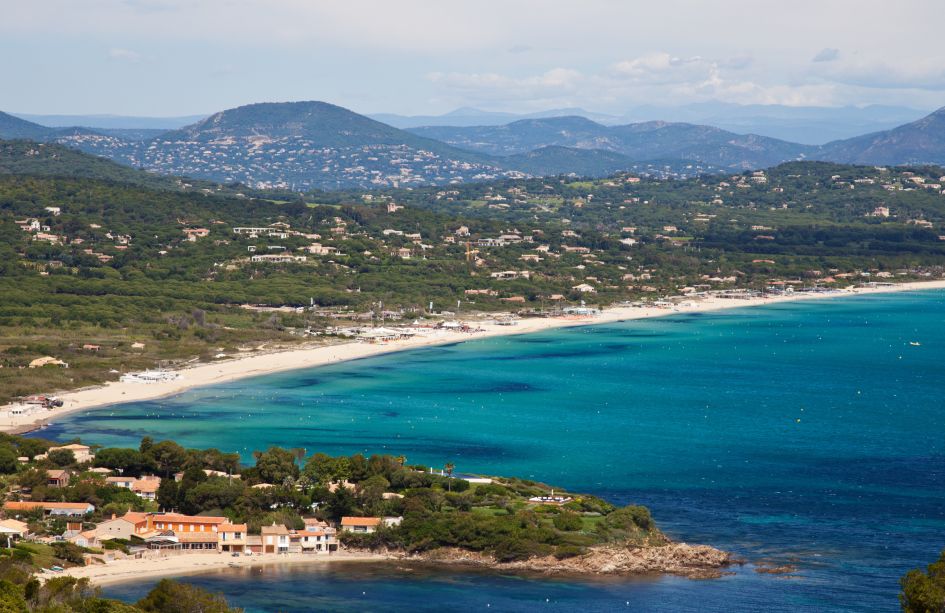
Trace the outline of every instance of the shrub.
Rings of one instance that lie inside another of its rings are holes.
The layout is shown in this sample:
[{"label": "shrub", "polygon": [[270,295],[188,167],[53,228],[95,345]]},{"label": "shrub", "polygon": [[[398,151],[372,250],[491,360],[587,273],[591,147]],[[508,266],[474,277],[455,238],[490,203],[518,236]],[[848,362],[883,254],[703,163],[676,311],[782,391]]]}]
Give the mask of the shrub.
[{"label": "shrub", "polygon": [[576,513],[569,511],[563,511],[554,516],[553,523],[556,529],[563,531],[578,531],[583,529],[583,522],[581,516]]}]

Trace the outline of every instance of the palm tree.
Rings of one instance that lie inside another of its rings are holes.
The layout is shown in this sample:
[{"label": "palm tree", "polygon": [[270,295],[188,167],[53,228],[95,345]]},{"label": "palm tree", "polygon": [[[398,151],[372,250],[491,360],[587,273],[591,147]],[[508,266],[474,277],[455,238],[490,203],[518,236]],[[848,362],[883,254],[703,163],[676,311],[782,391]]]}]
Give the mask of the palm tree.
[{"label": "palm tree", "polygon": [[445,464],[444,468],[448,476],[449,481],[448,482],[448,491],[452,492],[451,491],[451,485],[452,475],[455,468],[454,464],[450,462]]}]

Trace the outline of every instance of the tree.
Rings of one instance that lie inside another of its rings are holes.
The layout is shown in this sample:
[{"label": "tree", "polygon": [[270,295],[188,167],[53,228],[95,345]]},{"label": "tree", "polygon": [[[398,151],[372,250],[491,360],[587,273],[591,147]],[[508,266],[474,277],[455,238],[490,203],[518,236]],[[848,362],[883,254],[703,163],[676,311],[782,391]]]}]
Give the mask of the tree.
[{"label": "tree", "polygon": [[162,441],[155,444],[147,451],[146,455],[152,459],[162,476],[166,478],[171,476],[182,469],[187,459],[187,452],[183,447],[172,441]]},{"label": "tree", "polygon": [[900,581],[902,591],[899,597],[902,610],[908,613],[940,613],[945,612],[945,550],[943,550],[938,560],[927,567],[927,572],[917,569],[910,570]]},{"label": "tree", "polygon": [[452,483],[452,475],[456,465],[450,462],[446,463],[444,468],[448,476],[448,491],[451,491]]},{"label": "tree", "polygon": [[0,447],[0,474],[11,474],[16,472],[19,464],[16,453],[13,449],[6,445]]},{"label": "tree", "polygon": [[375,510],[383,500],[383,496],[390,484],[382,475],[375,475],[359,483],[357,488],[358,498],[362,506],[371,511]]},{"label": "tree", "polygon": [[59,449],[48,452],[47,460],[54,465],[61,468],[73,465],[76,463],[75,455],[71,450],[65,449]]},{"label": "tree", "polygon": [[35,456],[44,453],[48,449],[48,445],[36,439],[26,438],[21,438],[17,441],[18,455],[27,457],[31,459]]},{"label": "tree", "polygon": [[30,490],[34,489],[47,483],[47,475],[45,471],[37,468],[32,468],[20,474],[17,478],[19,485],[24,488]]},{"label": "tree", "polygon": [[6,580],[0,581],[0,612],[5,613],[25,613],[29,610],[20,587]]},{"label": "tree", "polygon": [[332,520],[339,521],[342,517],[353,515],[357,507],[357,501],[353,493],[347,487],[339,487],[335,492],[330,495],[326,507],[329,516]]},{"label": "tree", "polygon": [[144,611],[154,613],[221,613],[240,612],[242,609],[234,609],[229,607],[222,594],[213,594],[194,586],[165,579],[159,582],[145,597],[136,603],[137,607]]},{"label": "tree", "polygon": [[264,483],[281,484],[288,477],[295,479],[299,474],[299,470],[295,462],[295,455],[290,451],[276,447],[272,447],[264,452],[256,452],[256,466],[259,477]]},{"label": "tree", "polygon": [[166,511],[169,511],[177,508],[179,496],[179,491],[178,484],[171,478],[166,478],[161,481],[156,494],[156,497],[159,508]]},{"label": "tree", "polygon": [[121,448],[104,448],[97,451],[95,456],[94,465],[120,471],[125,475],[139,476],[144,473],[151,471],[155,468],[151,459],[145,454],[135,449]]},{"label": "tree", "polygon": [[197,513],[214,509],[224,509],[233,507],[244,491],[244,485],[238,481],[232,482],[223,477],[209,479],[194,486],[186,492],[181,509],[187,513]]}]

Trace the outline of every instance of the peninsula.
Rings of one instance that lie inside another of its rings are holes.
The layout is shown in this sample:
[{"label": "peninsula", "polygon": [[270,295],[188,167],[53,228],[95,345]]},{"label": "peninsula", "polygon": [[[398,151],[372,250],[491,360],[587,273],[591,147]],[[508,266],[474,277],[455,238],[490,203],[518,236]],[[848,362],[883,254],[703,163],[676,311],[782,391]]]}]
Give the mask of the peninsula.
[{"label": "peninsula", "polygon": [[173,442],[144,439],[138,449],[89,447],[80,443],[59,446],[39,439],[5,435],[0,443],[0,471],[7,476],[0,528],[9,539],[12,554],[24,568],[47,579],[64,574],[99,584],[161,576],[177,576],[213,569],[275,563],[402,560],[426,561],[440,565],[470,564],[504,570],[550,573],[629,575],[667,573],[700,578],[717,577],[733,560],[729,554],[710,547],[675,543],[659,530],[648,509],[637,505],[618,507],[597,497],[557,489],[529,480],[458,473],[451,463],[440,469],[408,464],[406,458],[384,455],[333,457],[274,447],[256,452],[254,465],[242,465],[238,455],[215,450],[185,449]]}]

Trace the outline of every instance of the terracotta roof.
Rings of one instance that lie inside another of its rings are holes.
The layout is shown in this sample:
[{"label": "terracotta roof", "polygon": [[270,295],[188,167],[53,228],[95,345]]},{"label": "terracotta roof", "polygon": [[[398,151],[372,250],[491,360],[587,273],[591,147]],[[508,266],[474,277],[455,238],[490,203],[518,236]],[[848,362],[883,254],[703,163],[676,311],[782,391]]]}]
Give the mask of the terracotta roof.
[{"label": "terracotta roof", "polygon": [[286,535],[290,532],[286,526],[279,524],[268,526],[261,526],[261,534],[271,534]]},{"label": "terracotta roof", "polygon": [[134,492],[154,493],[160,488],[160,480],[137,480],[133,482],[131,489]]},{"label": "terracotta roof", "polygon": [[58,479],[62,478],[68,474],[67,470],[59,469],[48,469],[47,474],[48,478],[53,479]]},{"label": "terracotta roof", "polygon": [[298,535],[303,537],[310,536],[325,536],[327,533],[323,531],[313,531],[304,530],[296,532]]},{"label": "terracotta roof", "polygon": [[247,524],[224,524],[219,527],[219,532],[247,532],[248,528]]},{"label": "terracotta roof", "polygon": [[4,503],[3,508],[7,510],[21,510],[26,511],[41,508],[45,509],[84,510],[94,506],[88,503],[49,502],[31,501],[8,501]]},{"label": "terracotta roof", "polygon": [[175,513],[165,513],[163,514],[157,513],[152,516],[155,522],[195,523],[218,524],[229,523],[229,518],[217,516],[194,516]]},{"label": "terracotta roof", "polygon": [[0,527],[10,529],[8,530],[25,531],[28,527],[28,523],[13,519],[6,519],[4,520],[0,520]]},{"label": "terracotta roof", "polygon": [[145,523],[148,515],[148,513],[140,512],[136,512],[128,511],[125,515],[120,518],[135,524]]},{"label": "terracotta roof", "polygon": [[218,540],[217,533],[208,531],[187,532],[185,531],[174,531],[175,535],[181,543],[186,543],[203,542],[201,543],[211,542],[216,543]]},{"label": "terracotta roof", "polygon": [[341,521],[341,526],[371,527],[380,525],[382,519],[375,517],[343,517]]}]

